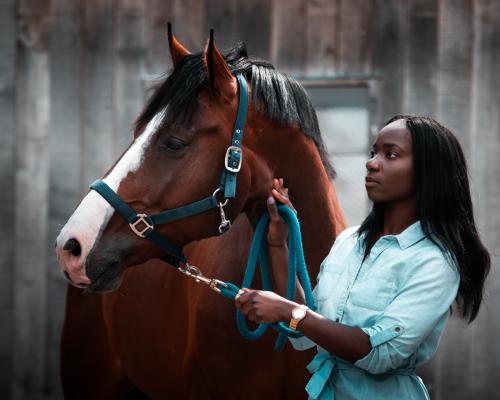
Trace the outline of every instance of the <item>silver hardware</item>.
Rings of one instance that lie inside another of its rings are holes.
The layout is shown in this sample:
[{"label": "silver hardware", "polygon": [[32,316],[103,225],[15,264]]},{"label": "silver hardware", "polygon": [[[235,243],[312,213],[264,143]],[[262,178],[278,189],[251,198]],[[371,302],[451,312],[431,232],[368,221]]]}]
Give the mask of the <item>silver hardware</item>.
[{"label": "silver hardware", "polygon": [[222,203],[219,203],[218,208],[219,206],[220,211],[221,223],[219,226],[219,233],[222,234],[228,231],[231,227],[231,223],[230,221],[226,219]]},{"label": "silver hardware", "polygon": [[184,274],[194,279],[197,283],[201,282],[207,285],[211,289],[219,293],[221,292],[219,286],[227,287],[226,283],[217,279],[212,279],[205,277],[199,268],[188,263],[183,266],[179,267],[179,271]]},{"label": "silver hardware", "polygon": [[[225,160],[225,168],[229,171],[235,173],[239,172],[241,168],[242,162],[242,150],[240,147],[234,146],[229,146],[227,150],[226,149]],[[231,151],[233,151],[239,153],[240,155],[238,164],[230,165],[229,164],[229,159]]]},{"label": "silver hardware", "polygon": [[242,131],[240,129],[236,129],[236,133],[240,133]]},{"label": "silver hardware", "polygon": [[[216,200],[217,202],[216,195],[220,190],[221,192],[221,189],[219,188],[218,188],[213,192],[212,197],[214,197]],[[230,199],[226,199],[223,203],[218,202],[220,207],[220,205],[224,206],[227,205],[227,204],[229,200]]]},{"label": "silver hardware", "polygon": [[[145,214],[137,214],[138,218],[135,222],[129,224],[133,232],[137,235],[142,238],[146,238],[145,237],[144,233],[149,230],[153,230],[154,226],[147,221],[147,215]],[[137,225],[142,222],[145,226],[142,230],[138,230]]]}]

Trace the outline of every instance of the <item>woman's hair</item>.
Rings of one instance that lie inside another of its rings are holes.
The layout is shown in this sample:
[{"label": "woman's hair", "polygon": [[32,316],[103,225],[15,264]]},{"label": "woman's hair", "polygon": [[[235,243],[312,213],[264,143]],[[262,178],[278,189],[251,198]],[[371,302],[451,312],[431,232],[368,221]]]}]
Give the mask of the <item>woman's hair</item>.
[{"label": "woman's hair", "polygon": [[[386,124],[402,119],[406,121],[406,126],[411,136],[413,152],[413,165],[415,185],[417,216],[427,237],[437,245],[446,253],[451,254],[457,265],[460,275],[460,283],[456,300],[461,316],[470,323],[477,316],[483,297],[484,283],[490,269],[490,254],[481,241],[475,224],[469,184],[467,164],[459,142],[450,130],[431,118],[402,115],[397,115],[389,120]],[[359,235],[366,233],[364,240],[365,258],[369,253],[378,235],[383,227],[385,203],[374,203],[371,211],[358,230]]]}]

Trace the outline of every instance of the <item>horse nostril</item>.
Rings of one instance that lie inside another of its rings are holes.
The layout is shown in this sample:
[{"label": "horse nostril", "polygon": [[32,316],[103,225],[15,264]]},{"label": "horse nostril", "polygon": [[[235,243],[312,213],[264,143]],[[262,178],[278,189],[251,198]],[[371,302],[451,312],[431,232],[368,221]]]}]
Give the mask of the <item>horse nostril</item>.
[{"label": "horse nostril", "polygon": [[64,250],[69,251],[75,256],[79,256],[81,253],[81,248],[80,244],[76,239],[72,238],[72,239],[67,240],[63,247]]}]

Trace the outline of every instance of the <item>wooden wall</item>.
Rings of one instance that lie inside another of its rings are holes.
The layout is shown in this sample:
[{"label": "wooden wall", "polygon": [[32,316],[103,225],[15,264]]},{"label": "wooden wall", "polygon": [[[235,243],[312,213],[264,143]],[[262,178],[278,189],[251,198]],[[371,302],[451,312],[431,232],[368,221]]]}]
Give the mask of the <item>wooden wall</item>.
[{"label": "wooden wall", "polygon": [[393,114],[404,112],[431,115],[451,127],[463,144],[470,165],[476,211],[481,233],[493,254],[493,266],[484,307],[477,321],[469,327],[453,316],[434,360],[420,371],[434,399],[500,399],[497,382],[500,371],[500,277],[499,273],[500,209],[500,2],[491,0],[203,0],[0,0],[0,114],[2,143],[0,149],[0,278],[3,287],[0,293],[0,394],[7,399],[61,399],[58,371],[58,350],[66,287],[59,275],[52,249],[54,238],[85,192],[89,182],[102,175],[130,140],[129,126],[143,104],[151,80],[169,68],[165,21],[173,21],[175,33],[184,45],[195,51],[203,47],[210,27],[215,28],[217,44],[223,48],[240,39],[246,41],[250,55],[269,59],[276,67],[300,78],[357,79],[378,83],[372,122],[374,130]]}]

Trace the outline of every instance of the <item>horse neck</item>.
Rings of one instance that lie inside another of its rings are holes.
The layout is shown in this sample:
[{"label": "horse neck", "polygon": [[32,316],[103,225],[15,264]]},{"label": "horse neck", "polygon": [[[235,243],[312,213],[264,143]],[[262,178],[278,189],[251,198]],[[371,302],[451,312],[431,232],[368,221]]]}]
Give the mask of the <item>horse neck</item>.
[{"label": "horse neck", "polygon": [[[252,224],[256,224],[265,209],[265,203],[266,193],[261,192],[269,189],[272,177],[283,177],[286,185],[289,189],[290,198],[294,206],[298,211],[302,234],[305,255],[311,273],[316,273],[322,260],[326,257],[336,237],[347,225],[337,197],[335,189],[328,176],[315,143],[299,129],[284,128],[273,123],[269,123],[259,128],[262,137],[258,141],[261,147],[255,152],[259,154],[259,162],[268,168],[261,168],[256,179],[254,195],[255,202],[264,206],[249,207],[248,216]],[[268,179],[267,186],[265,181],[259,181]],[[267,173],[261,173],[267,169]]]}]

